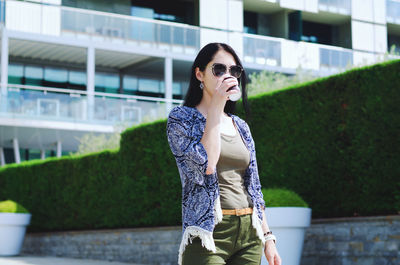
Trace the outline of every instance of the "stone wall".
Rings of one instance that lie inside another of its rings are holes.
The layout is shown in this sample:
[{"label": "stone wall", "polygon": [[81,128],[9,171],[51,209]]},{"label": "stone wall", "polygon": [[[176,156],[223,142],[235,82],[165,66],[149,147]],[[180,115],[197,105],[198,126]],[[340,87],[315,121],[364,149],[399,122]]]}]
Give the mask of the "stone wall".
[{"label": "stone wall", "polygon": [[[161,227],[128,229],[39,233],[27,233],[21,254],[55,256],[129,262],[140,264],[160,264],[164,265],[177,264],[178,252],[181,236],[181,226]],[[312,220],[312,225],[306,231],[302,260],[301,265],[386,265],[400,265],[400,215],[398,216],[341,218]]]},{"label": "stone wall", "polygon": [[311,225],[306,232],[301,265],[308,265],[312,264],[335,265],[400,265],[400,215],[395,216],[375,217],[364,217],[342,218],[313,220]]},{"label": "stone wall", "polygon": [[59,232],[47,233],[27,233],[21,253],[23,255],[53,256],[114,261],[127,262],[141,264],[155,264],[166,265],[177,264],[178,252],[181,236],[181,226],[142,228],[84,231]]}]

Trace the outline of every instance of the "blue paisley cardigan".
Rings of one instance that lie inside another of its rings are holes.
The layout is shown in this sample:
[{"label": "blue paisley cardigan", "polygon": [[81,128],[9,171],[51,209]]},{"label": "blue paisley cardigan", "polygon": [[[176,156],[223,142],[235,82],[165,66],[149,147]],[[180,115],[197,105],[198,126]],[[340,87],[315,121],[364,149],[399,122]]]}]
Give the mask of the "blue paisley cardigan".
[{"label": "blue paisley cardigan", "polygon": [[[178,264],[182,264],[182,255],[189,239],[191,243],[194,237],[200,237],[203,246],[216,253],[216,249],[212,234],[216,224],[222,220],[222,211],[220,203],[218,180],[216,170],[211,174],[206,174],[208,162],[206,150],[200,141],[204,131],[206,122],[206,118],[195,108],[184,106],[177,106],[170,112],[167,123],[167,137],[172,152],[175,158],[180,176],[182,187],[182,239],[179,251]],[[250,152],[250,162],[244,176],[244,185],[253,202],[253,213],[252,224],[264,245],[265,243],[261,226],[263,217],[262,213],[265,206],[260,184],[256,159],[255,146],[248,124],[236,115],[228,114],[233,120],[241,136]]]}]

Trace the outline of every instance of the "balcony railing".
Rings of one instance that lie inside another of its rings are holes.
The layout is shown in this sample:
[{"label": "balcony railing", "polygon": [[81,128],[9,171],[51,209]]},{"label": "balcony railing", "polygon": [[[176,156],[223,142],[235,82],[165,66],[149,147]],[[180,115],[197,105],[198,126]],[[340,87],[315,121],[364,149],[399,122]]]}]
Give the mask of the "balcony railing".
[{"label": "balcony railing", "polygon": [[244,61],[246,62],[274,66],[281,66],[281,41],[275,38],[249,34],[243,34],[243,41]]},{"label": "balcony railing", "polygon": [[344,69],[353,66],[353,52],[352,50],[336,48],[331,48],[321,47],[319,48],[320,56],[320,69],[328,68]]},{"label": "balcony railing", "polygon": [[[49,5],[11,0],[0,0],[2,6],[6,5],[5,20],[7,29],[38,33],[47,35],[66,36],[117,43],[131,44],[138,47],[152,47],[159,50],[163,50],[186,54],[196,54],[200,48],[200,34],[201,28],[178,23],[165,22],[129,16],[89,10],[73,8],[55,5]],[[287,69],[294,69],[299,65],[306,69],[320,70],[329,68],[335,70],[345,68],[350,65],[357,64],[359,60],[354,58],[352,50],[332,46],[303,42],[296,42],[284,39],[250,34],[242,34],[243,42],[243,62],[274,67],[281,67]],[[325,8],[336,8],[335,13],[351,12],[351,1],[345,0],[319,0],[319,6],[321,10]],[[388,6],[388,16],[399,17],[400,4],[398,0],[387,0]]]},{"label": "balcony railing", "polygon": [[387,22],[396,24],[400,24],[400,1],[396,0],[387,0],[386,2]]},{"label": "balcony railing", "polygon": [[[177,100],[170,100],[136,96],[112,94],[96,92],[91,96],[85,91],[68,90],[64,89],[19,85],[13,85],[9,84],[7,94],[0,98],[0,116],[27,119],[52,120],[70,122],[80,122],[97,124],[102,125],[114,125],[120,123],[138,124],[142,122],[147,122],[162,118],[166,118],[169,110],[168,108],[179,104],[183,101]],[[166,103],[169,102],[170,106]]]},{"label": "balcony railing", "polygon": [[338,47],[334,47],[312,43],[300,42],[296,42],[283,39],[249,34],[244,34],[243,39],[244,62],[287,68],[291,68],[282,58],[285,54],[286,58],[291,53],[299,58],[290,58],[294,61],[298,61],[301,66],[308,69],[307,65],[301,65],[306,62],[312,62],[318,60],[314,64],[314,69],[318,70],[321,69],[329,69],[340,70],[353,65],[353,50]]},{"label": "balcony railing", "polygon": [[[187,54],[194,54],[199,50],[200,38],[199,28],[184,24],[160,21],[130,16],[55,5],[45,5],[37,3],[8,0],[5,3],[5,19],[7,28],[22,31],[48,35],[63,36],[73,36],[77,38],[102,41],[107,41],[115,43],[133,44],[144,47],[152,47],[163,50]],[[4,0],[0,2],[4,4]]]},{"label": "balcony railing", "polygon": [[319,8],[319,10],[333,13],[337,13],[345,15],[350,15],[351,13],[351,1],[349,0],[319,0],[318,4]]}]

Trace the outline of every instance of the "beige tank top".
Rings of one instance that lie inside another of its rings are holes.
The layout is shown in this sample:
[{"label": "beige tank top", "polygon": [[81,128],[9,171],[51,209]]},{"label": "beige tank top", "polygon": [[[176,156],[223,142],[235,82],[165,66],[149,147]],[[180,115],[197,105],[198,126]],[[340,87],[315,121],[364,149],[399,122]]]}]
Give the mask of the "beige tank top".
[{"label": "beige tank top", "polygon": [[243,177],[250,161],[250,153],[246,147],[239,133],[236,128],[236,134],[232,136],[221,133],[221,151],[217,166],[217,171],[219,183],[221,207],[223,209],[238,209],[252,207],[252,201],[245,188]]}]

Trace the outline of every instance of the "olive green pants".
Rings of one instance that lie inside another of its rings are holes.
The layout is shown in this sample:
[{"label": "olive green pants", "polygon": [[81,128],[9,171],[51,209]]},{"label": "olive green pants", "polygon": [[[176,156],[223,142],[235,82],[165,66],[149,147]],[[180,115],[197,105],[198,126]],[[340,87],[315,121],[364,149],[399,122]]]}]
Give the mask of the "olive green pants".
[{"label": "olive green pants", "polygon": [[261,259],[263,252],[263,247],[262,242],[258,237],[255,229],[252,225],[252,214],[238,216],[234,215],[223,215],[223,220],[215,226],[213,236],[216,247],[216,254],[203,247],[199,237],[194,238],[186,247],[182,257],[182,261],[183,265],[214,265],[218,264],[239,265],[258,265],[261,263]]}]

